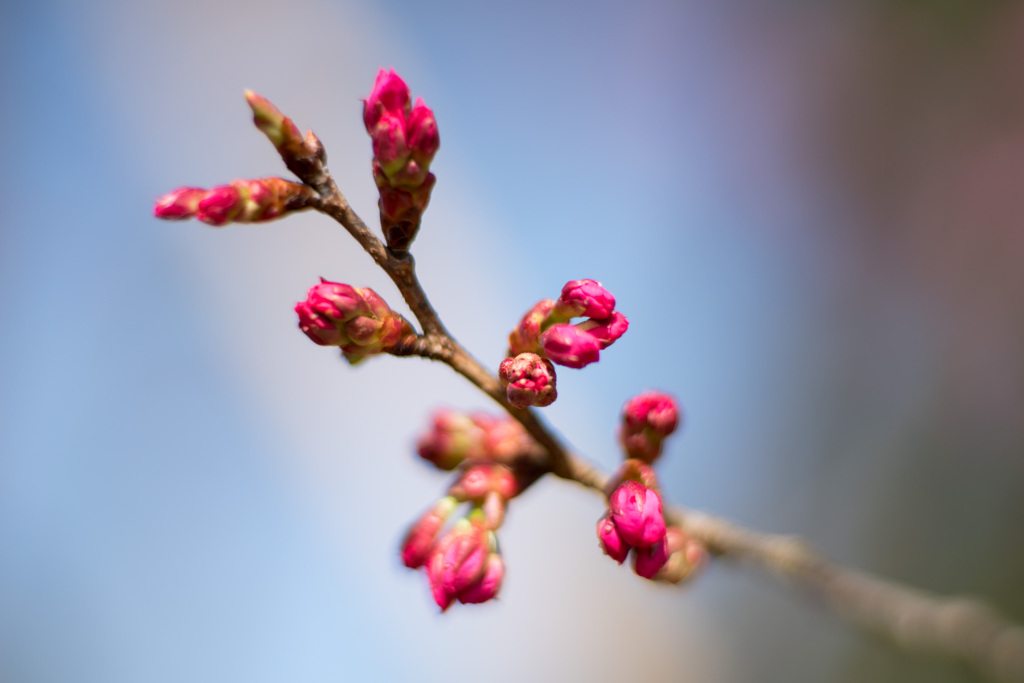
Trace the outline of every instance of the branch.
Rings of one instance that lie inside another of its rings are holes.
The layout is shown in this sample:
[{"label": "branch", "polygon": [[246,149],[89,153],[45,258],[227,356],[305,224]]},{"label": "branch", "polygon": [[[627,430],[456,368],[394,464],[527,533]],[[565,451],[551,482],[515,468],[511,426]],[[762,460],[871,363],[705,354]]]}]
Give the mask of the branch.
[{"label": "branch", "polygon": [[[838,615],[907,649],[950,657],[964,661],[998,682],[1024,683],[1024,628],[1001,617],[981,602],[965,598],[943,598],[830,562],[796,537],[758,533],[704,512],[669,508],[665,518],[682,528],[715,556],[737,562],[795,584],[820,599]],[[540,469],[604,494],[609,476],[584,459],[569,453],[532,409],[520,410],[510,405],[500,382],[449,335],[416,278],[414,259],[407,253],[396,255],[376,238],[350,206],[325,168],[324,175],[302,179],[319,192],[309,205],[339,221],[395,283],[425,334],[404,339],[390,353],[401,356],[416,355],[445,363],[478,387],[518,421],[544,450],[546,460]]]}]

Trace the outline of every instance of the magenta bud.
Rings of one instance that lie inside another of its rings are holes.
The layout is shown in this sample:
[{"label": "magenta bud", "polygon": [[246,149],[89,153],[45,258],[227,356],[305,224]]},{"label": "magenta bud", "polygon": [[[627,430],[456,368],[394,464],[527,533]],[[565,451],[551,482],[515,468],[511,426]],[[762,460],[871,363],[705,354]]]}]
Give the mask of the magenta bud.
[{"label": "magenta bud", "polygon": [[653,490],[633,480],[625,482],[614,491],[610,498],[610,506],[611,516],[623,540],[630,545],[640,548],[647,548],[661,540],[665,534],[666,527],[662,512],[662,503],[659,495]]},{"label": "magenta bud", "polygon": [[232,221],[242,208],[241,196],[236,188],[232,184],[211,189],[206,194],[199,202],[197,206],[196,217],[205,223],[215,226],[222,226]]},{"label": "magenta bud", "polygon": [[533,353],[526,352],[502,361],[499,368],[499,377],[506,390],[508,401],[516,407],[523,409],[531,406],[544,407],[554,402],[557,397],[555,369],[551,362]]},{"label": "magenta bud", "polygon": [[468,586],[458,593],[458,600],[464,604],[476,604],[486,602],[496,597],[500,589],[504,574],[504,564],[499,553],[493,552],[488,555],[483,573],[478,580]]},{"label": "magenta bud", "polygon": [[575,317],[584,316],[597,319],[604,319],[609,317],[615,309],[615,298],[598,282],[588,279],[567,282],[564,286],[558,301],[558,307],[567,313],[573,313],[569,317]]},{"label": "magenta bud", "polygon": [[429,166],[440,144],[437,124],[432,110],[425,105],[421,98],[417,98],[407,122],[406,137],[408,146],[418,163],[425,168]]},{"label": "magenta bud", "polygon": [[451,540],[441,549],[442,559],[441,571],[439,579],[447,592],[454,595],[476,582],[482,575],[489,550],[487,533],[483,528],[465,519],[458,521],[449,533]]},{"label": "magenta bud", "polygon": [[381,167],[385,175],[389,178],[402,169],[405,165],[410,153],[406,142],[405,129],[405,122],[402,116],[385,112],[371,132],[373,150],[375,160]]},{"label": "magenta bud", "polygon": [[296,304],[295,310],[299,318],[299,327],[311,340],[320,345],[340,346],[344,356],[353,365],[369,355],[378,354],[391,348],[403,337],[412,333],[412,328],[402,317],[392,311],[382,299],[370,288],[355,288],[345,284],[326,281],[321,278],[321,283],[309,289],[306,300]]},{"label": "magenta bud", "polygon": [[540,335],[539,342],[546,357],[554,363],[568,367],[579,369],[599,360],[600,345],[597,339],[577,326],[561,323],[551,327]]},{"label": "magenta bud", "polygon": [[661,539],[647,548],[636,548],[634,555],[634,571],[638,576],[653,580],[669,559],[669,550],[667,537],[664,533]]},{"label": "magenta bud", "polygon": [[680,411],[674,398],[661,392],[651,391],[639,395],[627,401],[623,408],[620,432],[620,441],[629,457],[639,459],[649,463],[653,462],[660,456],[663,439],[675,431],[681,419]]},{"label": "magenta bud", "polygon": [[158,198],[155,203],[154,212],[155,217],[167,220],[182,220],[194,217],[198,208],[198,204],[206,196],[206,190],[199,188],[182,187]]},{"label": "magenta bud", "polygon": [[629,325],[628,321],[625,316],[618,312],[612,312],[608,318],[602,320],[590,319],[578,324],[579,328],[586,331],[597,340],[601,349],[605,349],[625,333]]},{"label": "magenta bud", "polygon": [[443,612],[447,610],[455,600],[455,594],[445,584],[443,577],[445,565],[445,554],[449,545],[454,541],[451,535],[447,534],[439,540],[432,549],[425,566],[427,577],[430,585],[432,596]]},{"label": "magenta bud", "polygon": [[473,418],[485,431],[485,451],[488,458],[495,461],[510,462],[524,454],[536,451],[538,447],[519,422],[509,417],[503,418],[494,418],[484,415],[478,415]]},{"label": "magenta bud", "polygon": [[408,113],[410,98],[409,88],[401,77],[397,75],[393,69],[389,70],[381,69],[378,74],[372,90],[368,98],[364,102],[364,123],[368,133],[373,134],[373,130],[384,113],[389,113],[404,118]]},{"label": "magenta bud", "polygon": [[629,552],[631,546],[624,541],[619,533],[617,528],[609,513],[608,513],[597,522],[597,533],[603,552],[620,564],[624,562]]},{"label": "magenta bud", "polygon": [[475,420],[461,413],[444,409],[436,412],[433,417],[430,430],[423,434],[418,441],[417,449],[419,456],[443,470],[452,470],[467,459],[481,459],[486,457],[485,441],[486,432]]},{"label": "magenta bud", "polygon": [[484,463],[469,467],[462,475],[450,488],[448,494],[463,502],[469,501],[481,506],[490,492],[497,493],[503,500],[508,500],[516,496],[519,492],[519,486],[514,474],[508,466],[497,463]]},{"label": "magenta bud", "polygon": [[414,569],[418,568],[424,565],[429,557],[434,542],[447,520],[457,507],[458,503],[454,498],[447,496],[438,501],[435,505],[425,512],[409,530],[402,544],[401,554],[405,566]]}]

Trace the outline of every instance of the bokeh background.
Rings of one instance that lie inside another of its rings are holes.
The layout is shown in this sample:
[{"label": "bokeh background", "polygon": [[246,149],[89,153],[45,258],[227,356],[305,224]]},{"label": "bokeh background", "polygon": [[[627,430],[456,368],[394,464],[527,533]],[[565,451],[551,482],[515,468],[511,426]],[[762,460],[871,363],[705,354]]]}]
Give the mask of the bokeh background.
[{"label": "bokeh background", "polygon": [[576,2],[567,0],[504,3],[338,0],[8,2],[0,4],[0,674],[4,683],[413,680],[566,681],[972,681],[965,668],[896,652],[840,622],[793,588],[723,563],[683,590],[647,584],[601,556],[592,533],[603,502],[565,482],[543,481],[514,503],[501,534],[509,574],[499,602],[437,614],[423,576],[401,568],[396,551],[405,526],[442,491],[444,478],[416,461],[411,447],[434,406],[489,407],[446,368],[415,359],[377,359],[354,371],[297,332],[292,306],[320,276],[373,287],[396,304],[397,293],[340,228],[318,214],[221,230],[152,220],[152,199],[174,187],[285,173],[273,150],[251,124],[241,90],[253,87],[323,139],[340,186],[367,220],[377,213],[360,106],[380,66],[394,66],[437,113],[443,144],[433,167],[440,180],[415,248],[422,280],[451,330],[486,363],[497,367],[508,330],[527,308],[575,278],[597,278],[613,291],[633,327],[597,366],[560,376],[560,400],[544,413],[578,449],[610,470],[620,457],[614,442],[615,417],[625,398],[651,386],[676,393],[688,415],[661,468],[668,497],[766,530],[801,533],[835,559],[935,591],[978,595],[1024,619],[1024,3],[962,0]]}]

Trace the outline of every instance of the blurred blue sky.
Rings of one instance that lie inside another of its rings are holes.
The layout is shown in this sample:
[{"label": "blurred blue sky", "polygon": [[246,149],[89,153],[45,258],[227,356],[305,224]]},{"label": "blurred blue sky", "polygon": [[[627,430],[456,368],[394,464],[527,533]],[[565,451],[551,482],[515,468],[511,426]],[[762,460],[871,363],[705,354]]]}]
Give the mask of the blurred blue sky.
[{"label": "blurred blue sky", "polygon": [[415,247],[421,278],[450,329],[487,364],[497,367],[508,330],[528,307],[574,278],[595,277],[613,291],[632,328],[592,369],[560,373],[560,400],[544,413],[577,449],[610,469],[615,464],[614,419],[625,398],[653,386],[679,395],[688,417],[662,468],[668,497],[770,530],[802,532],[834,557],[937,590],[982,593],[1023,619],[1021,510],[1024,490],[1024,326],[1020,208],[1024,119],[1018,69],[1024,14],[1013,9],[921,10],[920,3],[564,2],[481,3],[343,2],[52,2],[0,4],[0,551],[0,680],[12,682],[446,680],[467,668],[492,680],[646,680],[756,681],[769,669],[781,680],[960,680],[958,672],[889,655],[791,592],[724,566],[685,591],[647,585],[599,556],[592,534],[602,501],[562,482],[544,481],[514,504],[501,537],[509,572],[501,603],[436,616],[423,577],[400,568],[394,551],[406,525],[443,489],[443,479],[414,461],[411,446],[435,404],[487,408],[486,402],[441,367],[414,360],[379,359],[353,370],[297,332],[291,308],[318,276],[371,286],[395,304],[395,290],[342,231],[320,215],[221,230],[152,220],[152,200],[173,187],[284,173],[272,150],[250,124],[242,89],[254,88],[324,140],[338,182],[368,223],[377,210],[359,104],[380,66],[394,66],[437,113],[443,144],[433,167],[440,180]]}]

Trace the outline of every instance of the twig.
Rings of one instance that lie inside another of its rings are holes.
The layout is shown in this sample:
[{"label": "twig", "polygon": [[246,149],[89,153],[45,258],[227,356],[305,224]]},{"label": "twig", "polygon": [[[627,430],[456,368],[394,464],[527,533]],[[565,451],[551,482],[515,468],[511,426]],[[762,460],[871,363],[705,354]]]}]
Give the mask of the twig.
[{"label": "twig", "polygon": [[[942,598],[827,561],[797,537],[758,533],[704,512],[667,508],[666,519],[682,527],[717,557],[732,560],[793,583],[819,598],[837,614],[908,649],[960,659],[997,681],[1007,683],[1024,683],[1024,628],[1001,617],[981,602],[965,598]],[[306,181],[320,193],[310,206],[338,220],[393,280],[423,330],[423,335],[407,338],[391,351],[394,355],[417,355],[446,363],[489,396],[519,422],[547,454],[543,470],[602,493],[609,476],[584,459],[569,453],[532,409],[520,410],[509,404],[500,382],[451,337],[434,311],[416,277],[414,261],[409,254],[396,255],[377,239],[352,209],[329,174]]]}]

